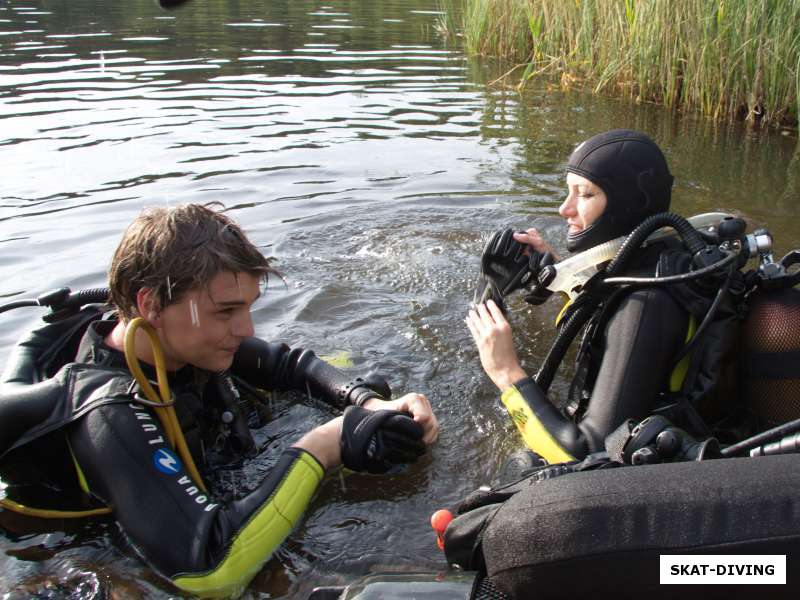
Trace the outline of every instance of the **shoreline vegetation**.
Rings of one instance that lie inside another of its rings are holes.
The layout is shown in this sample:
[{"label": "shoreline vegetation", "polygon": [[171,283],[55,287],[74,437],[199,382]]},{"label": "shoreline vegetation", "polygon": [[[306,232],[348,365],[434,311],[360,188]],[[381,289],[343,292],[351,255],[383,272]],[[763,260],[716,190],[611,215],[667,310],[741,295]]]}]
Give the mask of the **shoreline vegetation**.
[{"label": "shoreline vegetation", "polygon": [[697,112],[717,120],[744,120],[753,126],[791,129],[797,134],[800,109],[800,0],[441,0],[442,12],[437,28],[444,36],[458,40],[468,54],[497,57],[515,64],[501,79],[514,81],[520,87],[538,75],[558,75],[563,87],[586,87],[596,93],[629,97],[639,102],[656,102],[681,111]]}]

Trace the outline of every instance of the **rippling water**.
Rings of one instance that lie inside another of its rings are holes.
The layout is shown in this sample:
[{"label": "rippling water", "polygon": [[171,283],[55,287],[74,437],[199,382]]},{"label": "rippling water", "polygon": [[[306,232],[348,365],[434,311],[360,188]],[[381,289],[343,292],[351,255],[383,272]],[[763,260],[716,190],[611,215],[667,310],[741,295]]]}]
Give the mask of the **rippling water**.
[{"label": "rippling water", "polygon": [[[795,204],[800,193],[800,155],[795,138],[717,126],[656,107],[594,97],[540,82],[519,93],[511,87],[487,86],[509,67],[468,59],[437,36],[437,0],[287,2],[199,0],[167,13],[148,0],[109,3],[98,0],[5,0],[0,7],[0,303],[33,296],[66,284],[74,289],[104,284],[108,261],[123,228],[145,205],[222,201],[287,275],[287,286],[273,286],[255,312],[257,335],[315,349],[322,354],[348,352],[356,368],[380,368],[398,392],[421,391],[430,397],[444,429],[439,443],[425,460],[401,475],[385,478],[355,476],[327,481],[300,527],[252,583],[251,592],[296,597],[311,588],[375,568],[444,568],[427,521],[431,511],[450,504],[487,480],[518,441],[480,367],[463,321],[484,239],[499,226],[540,226],[562,245],[563,230],[555,213],[562,196],[564,161],[576,143],[603,129],[628,126],[649,132],[664,148],[677,180],[674,207],[682,213],[734,209],[774,232],[780,252],[800,244]],[[13,597],[163,597],[171,590],[137,559],[111,523],[29,524],[0,513],[5,533],[0,539],[0,578]],[[325,408],[297,406],[281,400],[274,408],[275,420],[257,435],[266,449],[278,451],[314,423],[331,417]],[[513,321],[523,360],[533,368],[546,352],[555,305],[531,310],[517,300]],[[14,340],[39,318],[32,308],[1,315],[0,361],[4,361]],[[268,456],[247,466],[254,479],[270,467]],[[563,378],[553,387],[563,394]]]}]

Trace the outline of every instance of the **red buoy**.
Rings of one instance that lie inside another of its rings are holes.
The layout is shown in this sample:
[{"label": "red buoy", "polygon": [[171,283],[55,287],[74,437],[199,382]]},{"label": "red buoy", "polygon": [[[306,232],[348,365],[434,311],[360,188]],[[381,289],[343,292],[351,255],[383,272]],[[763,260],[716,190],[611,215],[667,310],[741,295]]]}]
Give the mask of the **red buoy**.
[{"label": "red buoy", "polygon": [[437,544],[440,549],[444,551],[444,533],[447,527],[454,518],[451,512],[446,509],[440,509],[433,513],[430,520],[432,528],[433,528],[437,535]]}]

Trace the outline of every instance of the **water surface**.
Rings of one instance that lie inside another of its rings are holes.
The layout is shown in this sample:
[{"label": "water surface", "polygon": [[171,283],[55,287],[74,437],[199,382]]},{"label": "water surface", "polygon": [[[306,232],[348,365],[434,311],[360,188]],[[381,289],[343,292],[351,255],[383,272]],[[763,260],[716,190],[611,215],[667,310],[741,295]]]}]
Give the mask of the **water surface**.
[{"label": "water surface", "polygon": [[[110,3],[97,0],[6,0],[0,10],[0,303],[25,298],[65,285],[76,289],[104,284],[106,267],[123,228],[145,205],[221,201],[286,275],[287,286],[274,285],[255,311],[256,334],[329,355],[348,352],[356,370],[380,368],[398,393],[419,390],[430,397],[444,430],[430,456],[400,475],[382,478],[359,475],[327,480],[300,526],[254,580],[248,595],[300,596],[312,586],[339,581],[368,570],[446,567],[426,521],[433,510],[450,505],[487,480],[519,442],[482,370],[463,321],[484,240],[497,228],[539,226],[563,250],[563,228],[555,213],[563,195],[563,163],[577,142],[613,126],[642,129],[662,144],[676,179],[674,209],[685,214],[717,210],[736,211],[775,233],[779,252],[800,245],[795,205],[800,189],[800,156],[795,139],[676,115],[660,107],[597,97],[536,81],[520,94],[512,87],[486,86],[509,67],[466,58],[437,34],[437,0],[286,2],[198,0],[175,12],[164,12],[149,0]],[[138,560],[112,522],[27,524],[0,513],[7,531],[0,538],[0,576],[11,597],[165,597],[174,591]],[[267,453],[247,467],[254,481],[269,468],[273,457],[309,427],[333,416],[324,406],[296,406],[283,398],[274,407],[274,421],[257,434]],[[534,309],[515,298],[512,321],[523,359],[532,372],[547,350],[556,303]],[[16,339],[39,319],[35,309],[6,312],[0,321],[0,364]],[[554,383],[555,398],[564,396],[564,377]]]}]

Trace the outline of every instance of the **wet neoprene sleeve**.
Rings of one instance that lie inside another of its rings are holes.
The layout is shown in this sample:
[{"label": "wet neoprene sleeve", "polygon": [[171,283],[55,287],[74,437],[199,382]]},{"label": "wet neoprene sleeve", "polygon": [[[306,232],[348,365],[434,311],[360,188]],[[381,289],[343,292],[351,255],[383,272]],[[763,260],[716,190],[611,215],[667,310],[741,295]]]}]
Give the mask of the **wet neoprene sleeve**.
[{"label": "wet neoprene sleeve", "polygon": [[323,468],[312,455],[298,448],[285,449],[270,473],[253,492],[238,500],[220,503],[199,490],[165,440],[160,424],[149,410],[134,402],[97,408],[68,428],[69,443],[89,491],[110,506],[127,537],[147,562],[185,592],[209,596],[226,596],[240,592],[292,530],[309,504],[324,474]]},{"label": "wet neoprene sleeve", "polygon": [[360,404],[373,397],[389,397],[390,391],[385,382],[371,382],[364,379],[351,377],[317,357],[313,351],[300,348],[293,349],[282,343],[272,343],[256,338],[248,338],[242,342],[234,358],[234,362],[231,368],[232,373],[250,383],[266,389],[277,390],[299,390],[341,409],[352,404]]},{"label": "wet neoprene sleeve", "polygon": [[585,457],[588,453],[603,450],[605,437],[626,419],[642,420],[650,413],[659,392],[666,390],[672,361],[684,344],[689,320],[688,315],[665,290],[653,288],[634,291],[622,300],[618,309],[610,319],[605,334],[605,348],[585,416],[577,425],[567,418],[554,406],[531,378],[523,379],[502,392],[501,399],[521,433],[527,446],[551,463],[564,462]]}]

